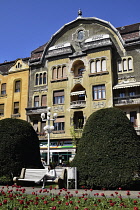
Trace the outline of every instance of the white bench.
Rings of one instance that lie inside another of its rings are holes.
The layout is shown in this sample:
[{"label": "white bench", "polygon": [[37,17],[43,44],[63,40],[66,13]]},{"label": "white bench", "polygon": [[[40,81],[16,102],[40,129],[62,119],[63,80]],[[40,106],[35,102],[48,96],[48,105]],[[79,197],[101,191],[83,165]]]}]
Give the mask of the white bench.
[{"label": "white bench", "polygon": [[48,170],[48,168],[40,169],[30,169],[22,168],[21,173],[19,177],[14,177],[13,180],[16,184],[17,183],[21,181],[28,181],[26,182],[31,181],[37,183],[41,182],[42,181],[43,181],[43,185],[42,188],[46,187],[45,186],[45,182],[53,182],[58,183],[60,178],[62,181],[64,178],[64,174],[66,170],[66,168],[60,168],[56,169]]}]

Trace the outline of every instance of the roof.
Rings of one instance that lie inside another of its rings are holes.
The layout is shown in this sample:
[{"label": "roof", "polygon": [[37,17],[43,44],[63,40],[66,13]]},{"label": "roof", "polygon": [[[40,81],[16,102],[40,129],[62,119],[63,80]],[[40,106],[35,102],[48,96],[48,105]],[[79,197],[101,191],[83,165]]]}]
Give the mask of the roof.
[{"label": "roof", "polygon": [[78,21],[87,21],[87,20],[91,21],[95,20],[97,22],[101,22],[111,28],[118,36],[120,40],[123,44],[125,43],[132,42],[133,45],[133,41],[137,40],[135,39],[140,39],[140,23],[137,23],[129,25],[119,27],[115,28],[111,23],[100,19],[95,17],[86,17],[86,18],[81,16],[74,20],[62,26],[56,33],[52,35],[51,40],[50,38],[49,42],[48,42],[41,46],[31,52],[31,55],[30,64],[32,63],[41,61],[42,58],[45,52],[45,50],[49,45],[57,34],[61,33],[63,29],[64,30],[65,30],[67,26],[71,26],[74,23]]},{"label": "roof", "polygon": [[[4,75],[8,74],[8,70],[14,65],[17,59],[13,61],[7,61],[9,62],[5,61],[4,63],[0,63],[0,74]],[[28,62],[29,58],[29,57],[21,59],[25,62]]]}]

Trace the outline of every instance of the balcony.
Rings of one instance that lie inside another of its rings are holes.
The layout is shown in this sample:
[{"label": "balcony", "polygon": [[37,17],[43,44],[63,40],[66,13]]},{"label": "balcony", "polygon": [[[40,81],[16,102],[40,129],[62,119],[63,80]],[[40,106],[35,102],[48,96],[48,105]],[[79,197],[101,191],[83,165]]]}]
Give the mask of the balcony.
[{"label": "balcony", "polygon": [[128,96],[121,98],[123,97],[114,97],[114,105],[117,106],[122,106],[129,105],[140,104],[140,95],[135,95],[133,96]]},{"label": "balcony", "polygon": [[46,112],[46,110],[47,106],[43,106],[39,107],[32,107],[26,108],[26,113],[27,115],[40,114],[44,112]]},{"label": "balcony", "polygon": [[72,101],[70,104],[70,108],[72,109],[76,108],[74,109],[78,108],[82,108],[86,107],[86,101],[84,100],[78,100],[76,101]]}]

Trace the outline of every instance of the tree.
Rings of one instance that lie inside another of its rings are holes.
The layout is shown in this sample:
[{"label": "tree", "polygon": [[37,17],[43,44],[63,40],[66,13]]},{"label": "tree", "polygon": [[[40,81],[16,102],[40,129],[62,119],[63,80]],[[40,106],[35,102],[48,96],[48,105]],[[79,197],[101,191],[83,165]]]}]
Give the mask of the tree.
[{"label": "tree", "polygon": [[138,137],[134,129],[129,120],[125,115],[122,110],[114,108],[105,108],[107,109],[102,109],[95,112],[89,117],[83,131],[83,133],[78,145],[77,153],[72,163],[72,166],[77,166],[79,175],[79,184],[84,185],[88,187],[93,187],[100,188],[104,187],[109,189],[113,189],[121,186],[124,188],[132,185],[135,174],[139,173],[140,167],[140,142]]},{"label": "tree", "polygon": [[15,176],[19,175],[21,171],[22,168],[42,168],[41,160],[40,158],[39,141],[36,133],[31,125],[27,122],[23,120],[17,119],[5,118],[7,119],[0,120],[0,172],[0,176],[10,176],[12,172],[13,176]]}]

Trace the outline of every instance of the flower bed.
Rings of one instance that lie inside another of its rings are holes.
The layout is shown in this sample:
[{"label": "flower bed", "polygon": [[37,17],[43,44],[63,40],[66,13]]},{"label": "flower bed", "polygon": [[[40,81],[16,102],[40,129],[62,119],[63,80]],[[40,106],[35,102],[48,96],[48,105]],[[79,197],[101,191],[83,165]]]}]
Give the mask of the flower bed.
[{"label": "flower bed", "polygon": [[[139,192],[136,199],[132,199],[130,196],[131,192],[126,190],[126,194],[127,198],[123,198],[120,190],[120,193],[117,191],[113,193],[108,196],[105,195],[105,193],[93,193],[95,192],[91,190],[93,189],[87,190],[85,189],[84,193],[80,196],[78,190],[75,190],[74,194],[71,194],[68,190],[64,189],[58,191],[58,193],[52,193],[52,186],[48,189],[38,189],[37,191],[33,189],[31,194],[27,194],[25,188],[21,188],[20,186],[16,186],[14,185],[11,189],[7,186],[0,189],[0,209],[5,210],[9,209],[10,210],[17,210],[30,209],[32,210],[37,209],[41,210],[45,209],[60,210],[73,210],[77,209],[82,210],[94,210],[111,209],[115,210],[119,209],[140,210],[140,194]],[[92,196],[91,192],[93,192]]]}]

